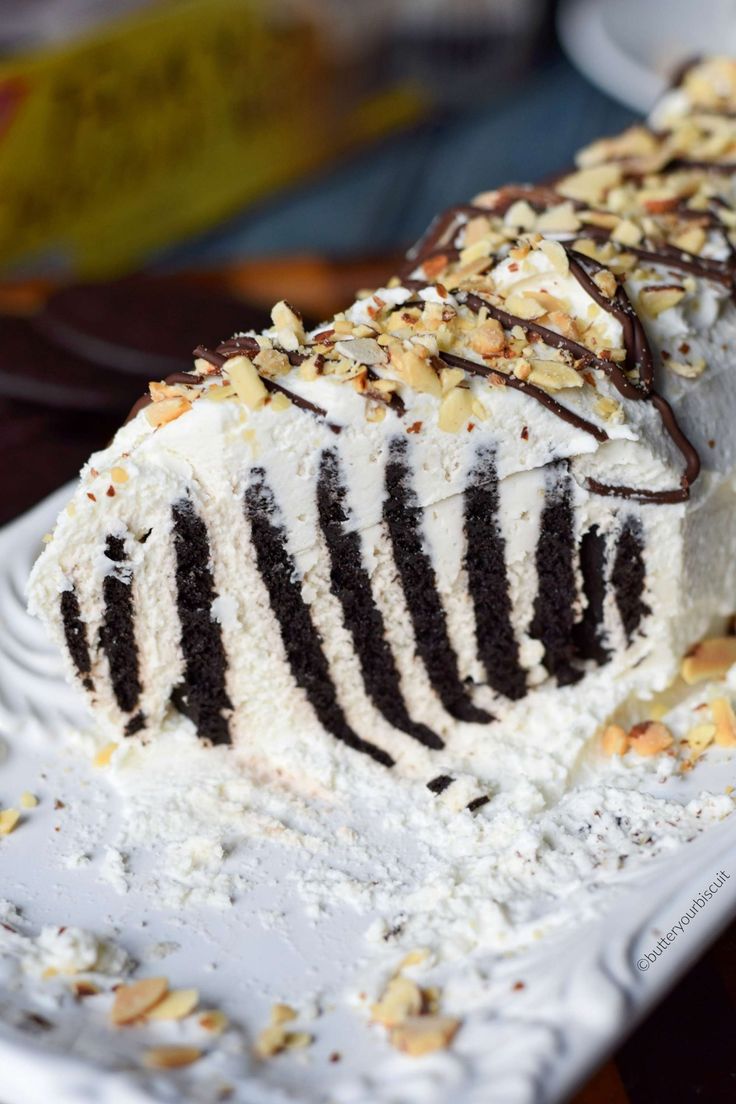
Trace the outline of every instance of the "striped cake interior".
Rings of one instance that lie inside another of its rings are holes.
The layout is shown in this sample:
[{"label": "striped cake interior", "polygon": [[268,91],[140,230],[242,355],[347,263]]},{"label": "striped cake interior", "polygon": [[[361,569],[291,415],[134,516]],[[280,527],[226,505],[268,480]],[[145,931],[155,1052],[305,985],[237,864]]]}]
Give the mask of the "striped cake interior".
[{"label": "striped cake interior", "polygon": [[[472,613],[474,665],[470,674],[460,659],[425,526],[426,509],[418,501],[407,439],[397,436],[391,441],[385,465],[381,528],[387,543],[395,585],[399,587],[414,649],[409,661],[425,675],[447,724],[442,731],[416,714],[407,700],[399,657],[391,641],[390,618],[400,614],[379,603],[361,532],[351,524],[350,488],[337,444],[320,455],[311,509],[329,561],[329,589],[340,613],[367,700],[398,737],[441,752],[452,723],[491,725],[495,713],[524,698],[534,686],[522,661],[521,637],[537,642],[545,674],[562,686],[574,683],[635,642],[649,614],[643,522],[629,503],[609,500],[605,523],[584,526],[576,515],[575,486],[565,464],[551,464],[542,473],[536,545],[528,555],[536,573],[536,592],[526,616],[517,609],[509,576],[508,539],[501,503],[502,492],[491,447],[478,448],[470,466],[452,540],[463,549],[457,599]],[[265,468],[253,466],[246,481],[241,507],[251,548],[238,551],[252,558],[283,648],[291,679],[323,729],[338,741],[390,768],[395,759],[350,717],[289,538],[289,529]],[[187,495],[171,503],[170,536],[175,574],[174,625],[161,625],[161,632],[177,635],[182,664],[178,681],[168,688],[171,705],[192,720],[200,736],[216,743],[228,743],[233,707],[227,681],[240,677],[212,607],[218,596],[208,520]],[[132,534],[106,536],[101,623],[92,635],[77,588],[63,591],[58,610],[69,654],[82,683],[93,696],[110,692],[129,735],[147,727],[141,701],[148,677],[136,641],[137,586],[155,585],[144,577],[146,549],[136,568],[130,553]],[[449,776],[439,775],[429,787],[440,794]]]}]

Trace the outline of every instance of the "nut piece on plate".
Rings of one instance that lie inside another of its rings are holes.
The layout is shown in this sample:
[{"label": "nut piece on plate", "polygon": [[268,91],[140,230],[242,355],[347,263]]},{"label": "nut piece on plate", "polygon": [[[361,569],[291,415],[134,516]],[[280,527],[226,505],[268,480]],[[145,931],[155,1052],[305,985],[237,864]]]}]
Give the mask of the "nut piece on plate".
[{"label": "nut piece on plate", "polygon": [[380,1000],[371,1007],[371,1014],[373,1021],[388,1027],[394,1027],[408,1017],[420,1015],[423,1004],[423,997],[421,989],[414,981],[401,975],[391,979]]},{"label": "nut piece on plate", "polygon": [[640,756],[649,757],[659,754],[669,748],[673,742],[673,736],[669,729],[659,721],[646,721],[632,727],[628,734],[629,746]]},{"label": "nut piece on plate", "polygon": [[144,1054],[143,1059],[144,1064],[147,1068],[161,1070],[181,1068],[192,1064],[202,1057],[202,1051],[196,1047],[186,1046],[166,1045],[148,1049]]},{"label": "nut piece on plate", "polygon": [[729,700],[725,698],[717,698],[710,702],[711,715],[716,729],[714,740],[718,746],[731,747],[736,746],[736,715]]},{"label": "nut piece on plate", "polygon": [[152,977],[142,979],[129,985],[122,985],[116,990],[115,997],[111,1013],[111,1021],[117,1026],[126,1025],[143,1016],[162,1000],[168,990],[168,980],[163,977]]},{"label": "nut piece on plate", "polygon": [[447,1048],[452,1041],[460,1026],[460,1021],[452,1017],[439,1015],[411,1016],[391,1030],[390,1037],[391,1044],[401,1051],[411,1056],[421,1056],[439,1050]]},{"label": "nut piece on plate", "polygon": [[700,642],[693,647],[683,661],[681,668],[681,676],[687,684],[692,685],[701,681],[723,677],[736,661],[736,636],[708,638]]},{"label": "nut piece on plate", "polygon": [[199,994],[196,988],[174,990],[169,992],[145,1015],[148,1020],[177,1020],[185,1018],[195,1009],[199,999]]},{"label": "nut piece on plate", "polygon": [[620,725],[614,724],[610,724],[604,729],[601,739],[601,748],[604,755],[610,757],[617,755],[620,756],[625,754],[629,746],[627,733]]}]

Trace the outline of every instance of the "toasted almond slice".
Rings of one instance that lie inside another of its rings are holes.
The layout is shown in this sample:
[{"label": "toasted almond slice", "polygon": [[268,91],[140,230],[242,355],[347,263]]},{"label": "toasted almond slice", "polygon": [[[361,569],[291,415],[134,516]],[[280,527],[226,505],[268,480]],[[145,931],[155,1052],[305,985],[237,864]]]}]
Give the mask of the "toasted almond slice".
[{"label": "toasted almond slice", "polygon": [[473,394],[469,388],[461,387],[456,387],[443,398],[440,406],[438,420],[438,426],[442,431],[450,433],[457,433],[465,427],[472,415],[473,403]]},{"label": "toasted almond slice", "polygon": [[657,287],[646,287],[641,289],[638,299],[640,307],[648,317],[653,318],[658,316],[664,311],[678,304],[683,298],[685,294],[685,288],[680,286],[661,286]]},{"label": "toasted almond slice", "polygon": [[144,411],[145,416],[150,425],[157,428],[172,422],[191,409],[192,403],[182,397],[176,398],[167,398],[147,406]]},{"label": "toasted almond slice", "polygon": [[188,1066],[199,1060],[203,1056],[203,1052],[198,1048],[191,1046],[166,1045],[152,1048],[145,1051],[143,1057],[144,1064],[147,1068],[159,1070],[176,1069]]},{"label": "toasted almond slice", "polygon": [[254,410],[264,405],[268,396],[268,392],[253,363],[245,355],[237,355],[227,360],[223,368],[227,375],[238,397],[245,405]]},{"label": "toasted almond slice", "polygon": [[510,313],[523,320],[532,320],[541,316],[547,312],[547,308],[537,300],[532,292],[527,292],[522,294],[514,293],[510,294],[505,301],[504,306]]},{"label": "toasted almond slice", "polygon": [[608,298],[612,298],[616,293],[618,286],[616,279],[613,273],[606,269],[602,269],[593,275],[593,281],[602,293]]},{"label": "toasted almond slice", "polygon": [[286,1003],[275,1003],[272,1007],[270,1013],[270,1020],[272,1025],[280,1025],[294,1020],[298,1017],[295,1009]]},{"label": "toasted almond slice", "polygon": [[683,661],[681,668],[681,676],[689,686],[708,679],[717,679],[723,677],[736,661],[736,636],[731,637],[717,637],[706,639],[696,644]]},{"label": "toasted almond slice", "polygon": [[491,227],[489,219],[485,216],[479,215],[470,219],[465,226],[464,245],[469,246],[484,238],[490,231]]},{"label": "toasted almond slice", "polygon": [[225,1030],[229,1022],[227,1016],[220,1010],[207,1010],[201,1013],[198,1018],[199,1025],[205,1030],[213,1034],[220,1034]]},{"label": "toasted almond slice", "polygon": [[610,189],[618,185],[622,179],[622,171],[619,165],[611,164],[603,164],[578,171],[565,177],[557,183],[556,189],[562,196],[594,205],[600,203]]},{"label": "toasted almond slice", "polygon": [[257,1056],[262,1059],[270,1058],[280,1052],[285,1048],[286,1031],[282,1024],[272,1024],[261,1031],[256,1038],[254,1045],[254,1051]]},{"label": "toasted almond slice", "polygon": [[536,229],[541,232],[575,232],[580,229],[581,223],[571,203],[566,201],[539,214],[536,221]]},{"label": "toasted almond slice", "polygon": [[548,391],[556,391],[568,388],[577,388],[583,386],[584,381],[582,376],[574,369],[560,362],[552,360],[536,360],[532,362],[532,367],[529,377],[530,382]]},{"label": "toasted almond slice", "polygon": [[666,361],[667,368],[683,378],[692,379],[698,378],[705,371],[706,365],[704,358],[695,358],[691,363],[677,361],[670,359]]},{"label": "toasted almond slice", "polygon": [[93,766],[97,768],[102,768],[108,766],[114,753],[117,749],[118,743],[110,742],[98,751],[93,760]]},{"label": "toasted almond slice", "polygon": [[277,392],[271,396],[271,409],[277,412],[283,412],[290,408],[292,405],[291,399],[286,395],[280,392]]},{"label": "toasted almond slice", "polygon": [[305,342],[306,338],[301,318],[296,313],[293,309],[284,299],[275,304],[271,312],[272,321],[277,330],[277,336],[279,341],[287,350],[292,351]]},{"label": "toasted almond slice", "polygon": [[614,724],[610,724],[604,730],[601,739],[601,748],[604,755],[608,757],[624,755],[628,748],[628,738],[625,730],[620,725]]},{"label": "toasted almond slice", "polygon": [[629,745],[637,754],[643,757],[651,757],[661,753],[671,746],[673,742],[673,737],[667,726],[657,721],[646,721],[636,725],[630,730],[628,735]]},{"label": "toasted almond slice", "polygon": [[507,210],[504,216],[504,222],[509,226],[523,230],[531,231],[535,228],[537,216],[535,211],[526,200],[521,199],[514,202]]},{"label": "toasted almond slice", "polygon": [[704,723],[691,728],[685,737],[685,741],[689,746],[692,752],[691,758],[696,758],[703,753],[710,744],[714,741],[717,730],[716,725],[711,723]]},{"label": "toasted almond slice", "polygon": [[341,355],[348,359],[364,365],[374,365],[385,364],[387,359],[385,351],[374,338],[364,337],[362,338],[344,339],[335,343],[335,350]]},{"label": "toasted almond slice", "polygon": [[648,128],[636,124],[616,136],[599,139],[582,149],[576,156],[576,163],[583,167],[596,165],[613,160],[626,159],[651,156],[657,149],[657,138]]},{"label": "toasted almond slice", "polygon": [[145,1015],[152,1008],[161,1001],[168,989],[168,980],[163,977],[147,977],[128,985],[122,985],[117,989],[111,1013],[111,1021],[117,1026],[125,1025]]},{"label": "toasted almond slice", "polygon": [[461,250],[459,260],[463,266],[489,256],[491,251],[491,243],[489,238],[479,240]]},{"label": "toasted almond slice", "polygon": [[306,1032],[301,1031],[297,1032],[284,1032],[284,1049],[298,1049],[310,1046],[313,1041],[313,1036]]},{"label": "toasted almond slice", "polygon": [[423,1005],[423,996],[420,987],[410,979],[400,975],[391,978],[379,1001],[372,1006],[371,1013],[373,1021],[382,1024],[387,1027],[392,1027],[402,1022],[411,1016],[417,1016],[421,1013]]},{"label": "toasted almond slice", "polygon": [[0,810],[0,835],[8,835],[12,833],[16,827],[20,819],[20,813],[17,809],[11,808]]},{"label": "toasted almond slice", "polygon": [[189,1015],[195,1008],[199,999],[198,989],[190,988],[170,991],[147,1013],[146,1018],[152,1020],[180,1020]]},{"label": "toasted almond slice", "polygon": [[689,228],[674,238],[672,243],[678,248],[686,252],[696,255],[700,253],[704,246],[706,241],[706,232],[701,226],[694,226]]},{"label": "toasted almond slice", "polygon": [[544,239],[539,244],[539,249],[543,252],[557,272],[565,276],[569,271],[569,260],[566,252],[562,245],[557,241]]},{"label": "toasted almond slice", "polygon": [[465,379],[465,373],[462,369],[456,368],[444,368],[440,370],[440,378],[443,395],[447,394],[455,388]]},{"label": "toasted almond slice", "polygon": [[711,713],[716,729],[715,742],[718,746],[729,747],[736,746],[736,715],[729,700],[725,698],[717,698],[710,702]]},{"label": "toasted almond slice", "polygon": [[437,1015],[412,1016],[391,1029],[389,1037],[391,1044],[399,1050],[411,1056],[418,1056],[448,1048],[460,1026],[460,1021],[452,1017]]},{"label": "toasted almond slice", "polygon": [[623,245],[634,246],[638,245],[643,236],[641,228],[635,223],[628,219],[622,219],[614,229],[611,234],[611,240]]}]

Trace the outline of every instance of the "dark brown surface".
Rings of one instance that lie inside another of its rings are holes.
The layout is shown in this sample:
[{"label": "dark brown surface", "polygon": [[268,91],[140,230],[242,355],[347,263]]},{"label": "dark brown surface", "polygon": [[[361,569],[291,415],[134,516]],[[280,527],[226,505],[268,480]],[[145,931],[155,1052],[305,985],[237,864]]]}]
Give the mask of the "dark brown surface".
[{"label": "dark brown surface", "polygon": [[[673,991],[572,1100],[572,1104],[735,1104],[736,1092],[736,926],[735,922]],[[9,521],[75,475],[92,450],[101,447],[109,439],[126,410],[139,395],[139,383],[132,377],[119,414],[54,409],[37,403],[0,398],[0,470],[2,474],[0,501],[0,524]],[[320,263],[318,285],[323,313],[328,315],[332,300],[346,300],[346,276],[340,269],[332,279],[325,265]],[[371,282],[355,265],[350,267],[348,280],[354,285]],[[297,266],[299,280],[307,280],[313,271],[305,260]],[[293,282],[286,294],[296,302],[304,302]],[[282,267],[268,280],[279,278],[286,289],[287,272]],[[248,279],[256,283],[255,268],[248,268]]]}]

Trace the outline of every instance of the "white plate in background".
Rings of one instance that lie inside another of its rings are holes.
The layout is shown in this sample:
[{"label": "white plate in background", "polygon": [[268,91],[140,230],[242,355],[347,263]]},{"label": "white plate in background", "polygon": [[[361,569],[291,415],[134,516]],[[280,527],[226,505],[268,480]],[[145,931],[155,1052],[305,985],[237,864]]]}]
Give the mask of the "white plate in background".
[{"label": "white plate in background", "polygon": [[595,85],[630,108],[642,113],[648,112],[659,95],[666,89],[672,74],[682,62],[699,55],[719,53],[736,55],[736,0],[563,0],[558,13],[558,33],[564,49],[577,68]]}]

